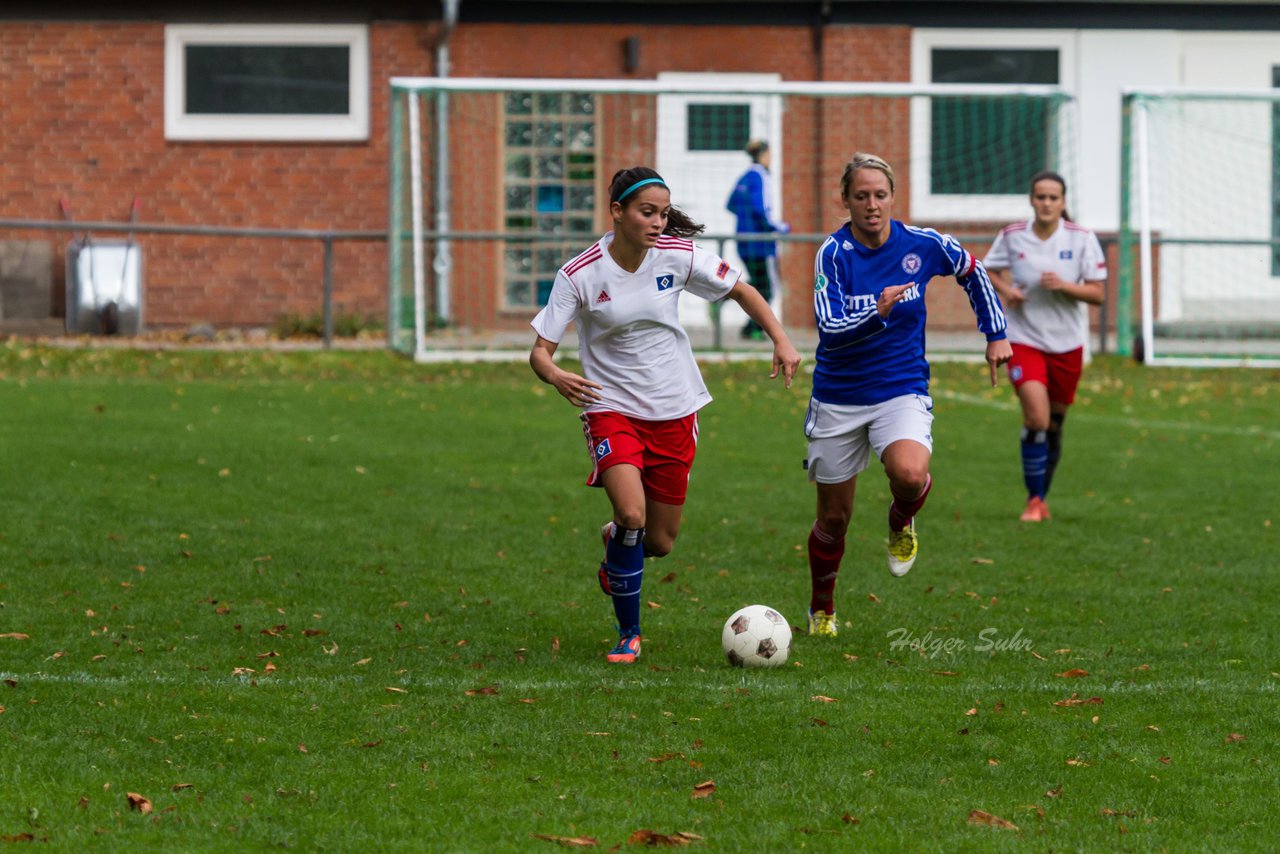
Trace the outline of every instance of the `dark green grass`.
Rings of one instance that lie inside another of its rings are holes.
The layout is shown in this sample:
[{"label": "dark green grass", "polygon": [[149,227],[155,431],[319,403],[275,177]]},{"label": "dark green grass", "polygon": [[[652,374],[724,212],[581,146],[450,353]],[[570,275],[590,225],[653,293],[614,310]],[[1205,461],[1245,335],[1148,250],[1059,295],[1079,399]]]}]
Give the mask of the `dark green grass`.
[{"label": "dark green grass", "polygon": [[[716,402],[703,413],[699,456],[677,551],[647,568],[644,657],[629,669],[603,663],[613,637],[611,610],[593,582],[606,499],[581,485],[589,466],[573,410],[521,365],[417,367],[385,354],[238,354],[67,351],[0,345],[0,635],[0,665],[0,837],[30,836],[66,848],[516,851],[556,846],[531,836],[592,837],[612,849],[638,829],[699,834],[706,850],[1258,850],[1280,845],[1266,805],[1276,770],[1276,543],[1277,373],[1155,370],[1104,359],[1089,367],[1045,525],[1022,525],[1017,420],[1008,389],[986,390],[982,365],[935,365],[935,490],[919,521],[922,555],[907,579],[888,577],[882,548],[886,487],[877,469],[862,479],[837,598],[842,634],[834,643],[797,635],[787,667],[774,671],[734,671],[719,654],[720,623],[741,604],[766,602],[801,625],[809,586],[804,548],[814,502],[800,466],[807,380],[786,392],[757,364],[706,367]],[[970,825],[975,808],[1009,820],[1018,831]],[[152,813],[129,810],[127,791],[150,799]],[[707,779],[717,787],[708,798],[690,796]]]}]

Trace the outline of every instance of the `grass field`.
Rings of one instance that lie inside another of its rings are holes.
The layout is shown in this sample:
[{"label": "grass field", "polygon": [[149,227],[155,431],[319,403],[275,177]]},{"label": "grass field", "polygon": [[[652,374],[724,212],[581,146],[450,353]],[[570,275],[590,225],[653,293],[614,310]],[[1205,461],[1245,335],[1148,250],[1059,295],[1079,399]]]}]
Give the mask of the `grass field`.
[{"label": "grass field", "polygon": [[59,849],[520,851],[650,842],[721,851],[1274,850],[1280,843],[1265,793],[1277,774],[1277,491],[1278,373],[1156,370],[1104,358],[1090,367],[1068,428],[1049,524],[1022,525],[1016,413],[1008,389],[986,389],[983,365],[935,365],[935,489],[918,522],[922,553],[909,577],[893,580],[883,566],[884,476],[863,478],[836,601],[843,631],[836,642],[797,636],[784,669],[746,672],[725,665],[718,645],[722,620],[743,603],[769,603],[800,626],[809,594],[805,544],[814,500],[801,468],[807,378],[787,393],[757,363],[706,367],[715,402],[705,411],[684,528],[674,553],[646,569],[643,657],[631,668],[606,665],[613,616],[594,579],[606,499],[581,485],[589,466],[574,412],[523,365],[418,367],[384,353],[289,354],[54,350],[9,341],[0,356],[0,840],[44,840]]}]

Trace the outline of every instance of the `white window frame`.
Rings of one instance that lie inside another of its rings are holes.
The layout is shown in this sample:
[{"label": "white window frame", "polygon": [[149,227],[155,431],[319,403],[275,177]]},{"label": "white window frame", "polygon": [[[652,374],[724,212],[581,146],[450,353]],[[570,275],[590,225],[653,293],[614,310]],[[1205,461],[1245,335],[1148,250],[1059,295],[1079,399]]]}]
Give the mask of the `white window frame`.
[{"label": "white window frame", "polygon": [[[933,194],[931,190],[931,114],[929,98],[913,98],[911,104],[911,218],[958,221],[1017,220],[1026,218],[1028,209],[1027,194],[995,195],[971,195]],[[912,79],[915,84],[932,84],[932,53],[934,49],[1057,49],[1059,58],[1059,87],[1071,94],[1075,94],[1077,32],[1069,30],[998,30],[964,29],[947,30],[917,29],[912,32]]]},{"label": "white window frame", "polygon": [[[249,141],[363,141],[369,139],[369,62],[368,27],[364,25],[311,25],[184,24],[165,26],[165,137],[170,140]],[[266,44],[344,46],[349,50],[349,111],[346,115],[238,114],[187,114],[185,107],[186,72],[185,49],[188,45],[251,45]]]}]

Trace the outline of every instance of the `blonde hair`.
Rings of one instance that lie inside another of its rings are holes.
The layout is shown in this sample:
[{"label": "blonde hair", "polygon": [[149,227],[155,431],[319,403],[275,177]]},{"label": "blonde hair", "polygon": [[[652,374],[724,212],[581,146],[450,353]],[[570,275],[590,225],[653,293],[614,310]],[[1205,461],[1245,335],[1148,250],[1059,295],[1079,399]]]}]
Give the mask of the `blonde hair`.
[{"label": "blonde hair", "polygon": [[862,152],[855,152],[851,159],[846,165],[841,180],[842,198],[847,197],[854,174],[860,169],[874,169],[883,173],[888,180],[891,194],[895,189],[895,176],[892,167],[882,158],[874,154]]}]

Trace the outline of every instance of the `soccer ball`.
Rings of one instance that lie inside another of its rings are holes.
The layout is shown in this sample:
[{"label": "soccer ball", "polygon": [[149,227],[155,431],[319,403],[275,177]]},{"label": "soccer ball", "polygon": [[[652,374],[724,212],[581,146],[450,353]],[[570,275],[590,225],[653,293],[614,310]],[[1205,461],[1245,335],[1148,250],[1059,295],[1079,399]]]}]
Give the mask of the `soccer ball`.
[{"label": "soccer ball", "polygon": [[792,634],[788,621],[778,611],[763,605],[749,605],[737,611],[727,619],[722,631],[722,647],[730,664],[739,667],[773,667],[782,665],[788,658]]}]

